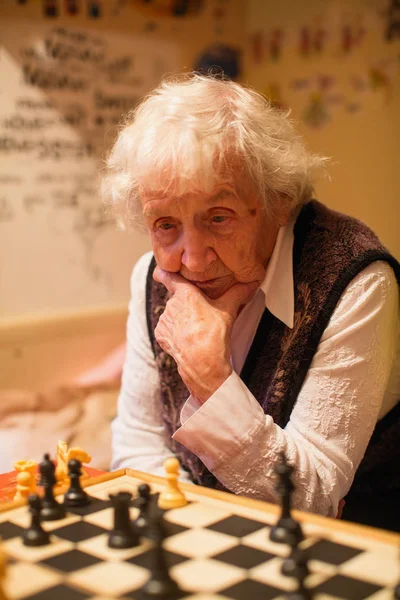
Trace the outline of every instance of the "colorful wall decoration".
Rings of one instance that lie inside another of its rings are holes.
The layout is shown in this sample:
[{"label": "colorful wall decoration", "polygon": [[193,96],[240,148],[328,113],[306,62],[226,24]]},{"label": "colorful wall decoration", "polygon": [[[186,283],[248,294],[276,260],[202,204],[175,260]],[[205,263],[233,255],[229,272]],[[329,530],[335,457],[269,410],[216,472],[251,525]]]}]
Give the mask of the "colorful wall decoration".
[{"label": "colorful wall decoration", "polygon": [[[319,129],[327,125],[339,110],[353,115],[358,113],[369,105],[391,102],[393,86],[400,78],[400,52],[390,50],[391,42],[397,35],[397,21],[400,29],[400,0],[370,0],[362,5],[358,2],[351,6],[343,2],[332,2],[322,11],[319,4],[311,1],[308,6],[315,6],[316,10],[307,16],[300,16],[296,19],[283,19],[271,18],[268,23],[248,32],[248,62],[251,72],[265,72],[265,82],[259,89],[270,98],[272,102],[284,106],[293,105],[293,94],[297,97],[294,104],[300,108],[301,119],[310,127]],[[386,40],[388,52],[381,49]],[[378,55],[375,46],[381,46]]]}]

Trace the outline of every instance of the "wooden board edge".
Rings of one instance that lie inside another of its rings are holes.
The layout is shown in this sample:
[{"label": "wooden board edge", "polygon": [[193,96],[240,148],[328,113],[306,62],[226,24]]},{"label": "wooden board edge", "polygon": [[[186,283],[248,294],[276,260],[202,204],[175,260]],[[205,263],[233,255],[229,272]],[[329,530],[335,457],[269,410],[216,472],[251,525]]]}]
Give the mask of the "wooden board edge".
[{"label": "wooden board edge", "polygon": [[[293,515],[298,521],[316,525],[334,532],[342,532],[372,539],[400,547],[400,534],[368,526],[296,510],[292,510]],[[279,507],[274,504],[229,493],[188,483],[180,482],[180,486],[183,491],[195,492],[196,495],[218,500],[264,512],[279,514]],[[116,479],[125,475],[149,483],[165,485],[167,480],[163,477],[127,468],[109,472],[83,480],[81,484],[84,488]],[[26,499],[0,503],[0,513],[26,505]],[[63,495],[69,487],[65,486],[57,491],[56,495]]]},{"label": "wooden board edge", "polygon": [[[111,480],[116,479],[126,474],[126,469],[121,469],[115,471],[103,473],[103,474],[92,477],[85,478],[81,482],[82,487],[84,488]],[[20,500],[12,500],[0,503],[0,514],[9,510],[15,509],[27,504],[27,499],[22,499]],[[55,496],[63,495],[67,490],[69,486],[65,485],[63,486],[59,486],[55,491]]]},{"label": "wooden board edge", "polygon": [[20,507],[26,504],[27,503],[26,499],[22,499],[20,500],[13,500],[2,502],[0,505],[0,514],[9,510],[12,510]]},{"label": "wooden board edge", "polygon": [[[82,480],[82,487],[84,488],[101,483],[103,483],[111,480],[116,479],[126,474],[126,469],[122,469],[114,471],[108,472],[98,475],[94,477],[90,477]],[[59,493],[64,493],[68,489],[65,485],[64,491]]]},{"label": "wooden board edge", "polygon": [[[342,532],[361,536],[397,546],[400,547],[400,534],[364,525],[305,512],[297,510],[292,510],[293,515],[298,521],[308,523],[328,529],[334,532]],[[195,493],[201,496],[212,498],[261,511],[268,512],[279,515],[279,507],[275,504],[232,494],[225,492],[199,486],[195,485]],[[165,484],[165,478],[149,474],[127,468],[126,474],[149,483]],[[193,491],[193,484],[180,482],[180,488],[184,491]]]}]

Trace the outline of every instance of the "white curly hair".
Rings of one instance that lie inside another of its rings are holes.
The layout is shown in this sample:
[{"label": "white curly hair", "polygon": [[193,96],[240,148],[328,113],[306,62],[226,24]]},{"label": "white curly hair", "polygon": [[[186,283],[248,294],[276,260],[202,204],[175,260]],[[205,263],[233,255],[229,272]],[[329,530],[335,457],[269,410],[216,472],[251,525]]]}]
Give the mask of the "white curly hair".
[{"label": "white curly hair", "polygon": [[219,183],[233,183],[239,172],[250,179],[266,210],[272,215],[283,198],[292,209],[312,198],[314,174],[328,159],[309,152],[289,117],[289,112],[276,109],[259,93],[250,88],[217,76],[190,73],[165,80],[126,115],[116,140],[106,160],[101,190],[104,203],[112,209],[122,227],[143,224],[140,199],[142,191],[180,196],[189,193],[211,193]]}]

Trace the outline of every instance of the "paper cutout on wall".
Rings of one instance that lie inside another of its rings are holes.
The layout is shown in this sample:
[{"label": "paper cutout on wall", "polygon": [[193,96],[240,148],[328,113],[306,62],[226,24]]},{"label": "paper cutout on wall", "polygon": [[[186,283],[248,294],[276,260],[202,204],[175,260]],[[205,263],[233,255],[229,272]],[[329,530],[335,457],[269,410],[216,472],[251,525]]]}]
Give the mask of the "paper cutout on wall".
[{"label": "paper cutout on wall", "polygon": [[396,58],[386,58],[377,61],[370,65],[364,73],[352,74],[349,79],[353,90],[358,93],[364,93],[368,92],[373,93],[378,92],[382,92],[386,100],[390,100],[395,80],[400,71],[400,61],[396,60]]},{"label": "paper cutout on wall", "polygon": [[319,55],[325,51],[328,39],[330,36],[327,27],[322,24],[322,19],[318,17],[312,25],[304,25],[298,33],[298,50],[299,54],[306,58],[315,55]]},{"label": "paper cutout on wall", "polygon": [[159,26],[157,22],[153,21],[150,21],[144,24],[143,30],[146,32],[152,32],[158,29]]},{"label": "paper cutout on wall", "polygon": [[58,0],[43,0],[43,12],[45,17],[47,17],[54,18],[58,16]]},{"label": "paper cutout on wall", "polygon": [[217,3],[215,7],[213,12],[214,26],[214,30],[216,35],[221,35],[224,31],[224,20],[226,16],[225,4],[224,0],[215,0]]},{"label": "paper cutout on wall", "polygon": [[348,113],[355,114],[360,112],[362,108],[362,107],[361,103],[357,102],[351,102],[347,104],[346,104],[345,108]]},{"label": "paper cutout on wall", "polygon": [[332,111],[334,109],[342,106],[345,100],[344,95],[338,87],[338,83],[336,77],[329,73],[321,73],[311,77],[294,79],[290,85],[291,89],[303,96],[306,107],[302,109],[302,117],[306,124],[314,128],[320,128],[330,120]]},{"label": "paper cutout on wall", "polygon": [[265,56],[264,34],[262,31],[258,31],[251,34],[250,39],[251,57],[255,64],[260,64],[263,60]]},{"label": "paper cutout on wall", "polygon": [[299,53],[304,57],[308,57],[311,51],[312,46],[311,31],[310,27],[306,26],[303,26],[300,31],[299,40]]},{"label": "paper cutout on wall", "polygon": [[324,49],[327,38],[327,32],[324,28],[320,27],[318,27],[315,32],[313,36],[313,50],[318,54],[322,53]]},{"label": "paper cutout on wall", "polygon": [[370,84],[368,76],[366,73],[355,73],[357,74],[350,75],[349,79],[351,87],[355,92],[360,93],[370,92]]},{"label": "paper cutout on wall", "polygon": [[102,15],[103,9],[102,2],[99,0],[89,0],[88,3],[87,9],[89,18],[96,19],[100,18]]},{"label": "paper cutout on wall", "polygon": [[330,118],[329,112],[327,108],[323,94],[319,92],[313,92],[309,98],[309,103],[304,111],[302,116],[305,123],[311,127],[316,128],[320,128],[328,122]]},{"label": "paper cutout on wall", "polygon": [[301,92],[311,90],[325,96],[330,93],[330,94],[334,93],[334,90],[337,85],[337,79],[331,74],[320,73],[308,78],[304,78],[294,79],[291,83],[290,87],[296,91]]},{"label": "paper cutout on wall", "polygon": [[77,15],[80,11],[81,5],[80,7],[81,1],[82,0],[65,0],[65,10],[66,14],[72,16]]},{"label": "paper cutout on wall", "polygon": [[250,49],[251,57],[254,63],[258,64],[268,59],[275,62],[281,58],[283,50],[283,44],[286,34],[282,28],[275,28],[268,32],[257,31],[249,36]]},{"label": "paper cutout on wall", "polygon": [[335,91],[335,92],[325,94],[324,97],[326,106],[328,106],[336,108],[340,106],[345,105],[344,104],[346,100],[344,93],[343,93],[339,91]]},{"label": "paper cutout on wall", "polygon": [[195,70],[203,73],[223,71],[221,72],[233,80],[240,76],[241,70],[240,59],[241,55],[241,51],[237,48],[231,46],[220,44],[213,44],[206,49],[199,57],[194,66]]},{"label": "paper cutout on wall", "polygon": [[332,89],[336,83],[336,79],[333,75],[329,74],[318,74],[315,78],[317,87],[321,92],[326,93]]},{"label": "paper cutout on wall", "polygon": [[284,37],[283,29],[275,28],[270,35],[268,46],[269,54],[270,58],[274,61],[276,61],[280,58],[282,50],[282,45]]},{"label": "paper cutout on wall", "polygon": [[342,24],[339,31],[339,49],[342,54],[348,55],[364,41],[367,31],[366,27],[364,23],[365,18],[365,14],[354,13],[350,15],[344,15],[342,19]]},{"label": "paper cutout on wall", "polygon": [[343,53],[348,54],[351,50],[353,46],[354,42],[353,38],[353,34],[352,30],[349,25],[345,25],[342,27],[341,36],[341,49]]},{"label": "paper cutout on wall", "polygon": [[[332,40],[336,39],[335,43],[339,48],[340,54],[349,54],[355,47],[360,45],[364,39],[366,34],[366,28],[363,23],[363,17],[360,15],[352,15],[351,19],[346,15],[347,21],[341,24],[337,23],[336,24],[328,23],[319,16],[313,24],[305,24],[297,31],[297,49],[299,54],[305,58],[319,55],[328,49],[332,48]],[[330,44],[330,48],[328,46],[328,41]]]},{"label": "paper cutout on wall", "polygon": [[147,13],[150,17],[186,17],[198,15],[204,9],[204,0],[132,0],[132,4],[136,7]]},{"label": "paper cutout on wall", "polygon": [[378,66],[374,66],[369,69],[369,78],[372,91],[373,90],[377,90],[382,89],[388,92],[390,87],[390,80],[387,74],[383,69]]},{"label": "paper cutout on wall", "polygon": [[400,0],[391,0],[390,6],[388,10],[388,21],[386,31],[386,39],[389,41],[400,37]]},{"label": "paper cutout on wall", "polygon": [[393,59],[383,59],[370,66],[368,74],[371,90],[375,92],[383,92],[386,102],[391,99],[395,77],[398,70],[397,62]]},{"label": "paper cutout on wall", "polygon": [[296,91],[303,91],[308,89],[311,87],[311,83],[310,79],[304,78],[300,79],[296,79],[292,81],[290,87]]},{"label": "paper cutout on wall", "polygon": [[114,0],[114,2],[112,12],[112,16],[116,17],[121,15],[121,13],[126,7],[128,0]]}]

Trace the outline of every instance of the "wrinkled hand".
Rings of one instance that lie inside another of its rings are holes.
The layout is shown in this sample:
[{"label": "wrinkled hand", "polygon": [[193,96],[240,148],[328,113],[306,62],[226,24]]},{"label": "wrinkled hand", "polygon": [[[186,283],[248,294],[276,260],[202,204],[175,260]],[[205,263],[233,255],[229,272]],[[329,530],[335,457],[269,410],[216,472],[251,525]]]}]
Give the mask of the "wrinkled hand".
[{"label": "wrinkled hand", "polygon": [[203,403],[217,390],[232,372],[230,361],[230,341],[232,328],[240,307],[251,299],[258,287],[258,282],[235,284],[216,300],[212,300],[205,296],[200,289],[178,274],[166,272],[157,266],[153,275],[154,279],[164,285],[170,293],[170,297],[155,329],[155,337],[162,349],[173,357],[177,364],[179,373],[191,394]]}]

